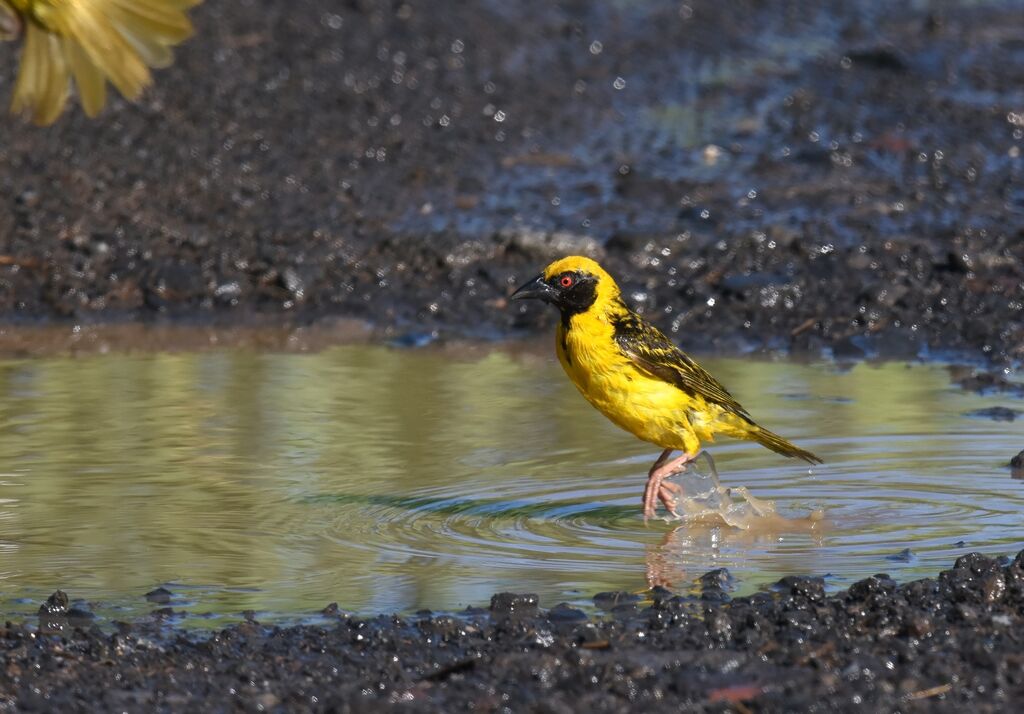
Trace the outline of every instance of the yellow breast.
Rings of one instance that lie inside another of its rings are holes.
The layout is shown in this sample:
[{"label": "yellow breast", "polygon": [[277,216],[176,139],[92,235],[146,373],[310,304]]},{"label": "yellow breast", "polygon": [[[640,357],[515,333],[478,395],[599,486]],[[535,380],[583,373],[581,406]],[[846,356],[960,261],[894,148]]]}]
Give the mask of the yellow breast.
[{"label": "yellow breast", "polygon": [[556,349],[560,362],[571,380],[587,400],[614,423],[639,438],[665,448],[684,449],[691,453],[699,448],[700,439],[711,439],[711,432],[703,428],[707,409],[703,400],[689,396],[667,382],[654,378],[639,370],[621,352],[615,342],[612,324],[606,315],[590,311],[572,316],[568,324],[560,324],[556,337]]}]

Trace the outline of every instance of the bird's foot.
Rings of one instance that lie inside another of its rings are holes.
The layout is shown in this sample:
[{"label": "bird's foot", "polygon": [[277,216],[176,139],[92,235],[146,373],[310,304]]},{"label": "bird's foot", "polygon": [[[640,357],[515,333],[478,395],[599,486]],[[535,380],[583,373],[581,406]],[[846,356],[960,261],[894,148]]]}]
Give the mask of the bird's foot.
[{"label": "bird's foot", "polygon": [[677,500],[676,496],[682,492],[682,487],[678,484],[666,481],[660,484],[658,491],[658,498],[662,503],[670,516],[666,518],[666,522],[670,522],[674,520],[681,520],[682,516],[676,511]]},{"label": "bird's foot", "polygon": [[676,496],[682,492],[682,486],[666,481],[667,478],[686,470],[688,464],[696,456],[684,454],[671,461],[666,460],[671,450],[666,450],[650,470],[643,497],[643,516],[645,525],[650,518],[655,516],[658,501],[660,500],[670,515],[677,520],[681,518],[676,509],[677,501]]},{"label": "bird's foot", "polygon": [[659,499],[671,516],[678,519],[680,517],[676,510],[677,501],[676,496],[682,492],[682,487],[677,484],[664,481],[671,474],[661,474],[649,477],[643,496],[643,517],[645,523],[656,515],[657,503]]}]

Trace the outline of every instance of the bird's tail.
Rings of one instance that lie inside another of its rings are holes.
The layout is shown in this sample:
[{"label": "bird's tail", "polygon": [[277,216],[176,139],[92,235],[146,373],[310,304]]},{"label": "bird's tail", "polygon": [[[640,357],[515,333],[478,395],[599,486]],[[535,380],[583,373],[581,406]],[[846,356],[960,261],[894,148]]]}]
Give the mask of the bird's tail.
[{"label": "bird's tail", "polygon": [[762,427],[757,427],[747,432],[747,437],[775,452],[785,456],[799,458],[809,463],[823,463],[823,460],[812,453],[798,447],[782,437]]}]

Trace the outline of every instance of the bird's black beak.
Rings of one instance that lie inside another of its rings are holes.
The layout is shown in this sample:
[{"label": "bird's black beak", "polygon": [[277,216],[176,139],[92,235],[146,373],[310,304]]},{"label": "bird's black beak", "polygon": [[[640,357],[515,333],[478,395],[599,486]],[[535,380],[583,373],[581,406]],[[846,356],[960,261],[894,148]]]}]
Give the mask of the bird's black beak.
[{"label": "bird's black beak", "polygon": [[556,299],[558,295],[557,291],[545,282],[543,274],[542,274],[518,288],[511,296],[510,300],[531,299],[538,299],[548,302],[552,302]]}]

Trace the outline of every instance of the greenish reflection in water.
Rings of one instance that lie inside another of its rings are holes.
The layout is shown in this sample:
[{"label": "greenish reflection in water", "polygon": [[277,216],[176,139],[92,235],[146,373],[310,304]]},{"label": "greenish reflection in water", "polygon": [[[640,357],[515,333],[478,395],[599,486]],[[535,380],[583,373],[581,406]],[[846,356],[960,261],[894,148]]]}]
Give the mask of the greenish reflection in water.
[{"label": "greenish reflection in water", "polygon": [[[1005,554],[1021,548],[1022,485],[1002,465],[1021,447],[1019,426],[964,417],[965,411],[1006,401],[954,391],[941,366],[859,365],[845,372],[831,365],[724,359],[705,362],[760,421],[822,455],[828,463],[812,471],[755,446],[726,440],[712,446],[724,482],[776,502],[785,515],[825,509],[826,527],[741,531],[701,526],[642,525],[638,508],[643,479],[656,451],[610,425],[578,396],[551,358],[497,351],[468,356],[454,351],[401,351],[354,345],[307,355],[231,351],[184,354],[122,355],[0,361],[0,588],[7,614],[29,613],[57,586],[90,601],[106,616],[129,617],[150,611],[141,594],[163,583],[176,593],[175,609],[232,616],[252,608],[265,618],[301,616],[334,601],[361,613],[485,604],[493,591],[538,591],[544,604],[587,601],[595,592],[612,589],[639,590],[656,581],[685,591],[697,576],[714,567],[729,567],[747,592],[789,573],[829,574],[835,587],[882,570],[903,578],[932,573],[969,549]],[[915,553],[909,560],[887,560],[907,546]]]}]

